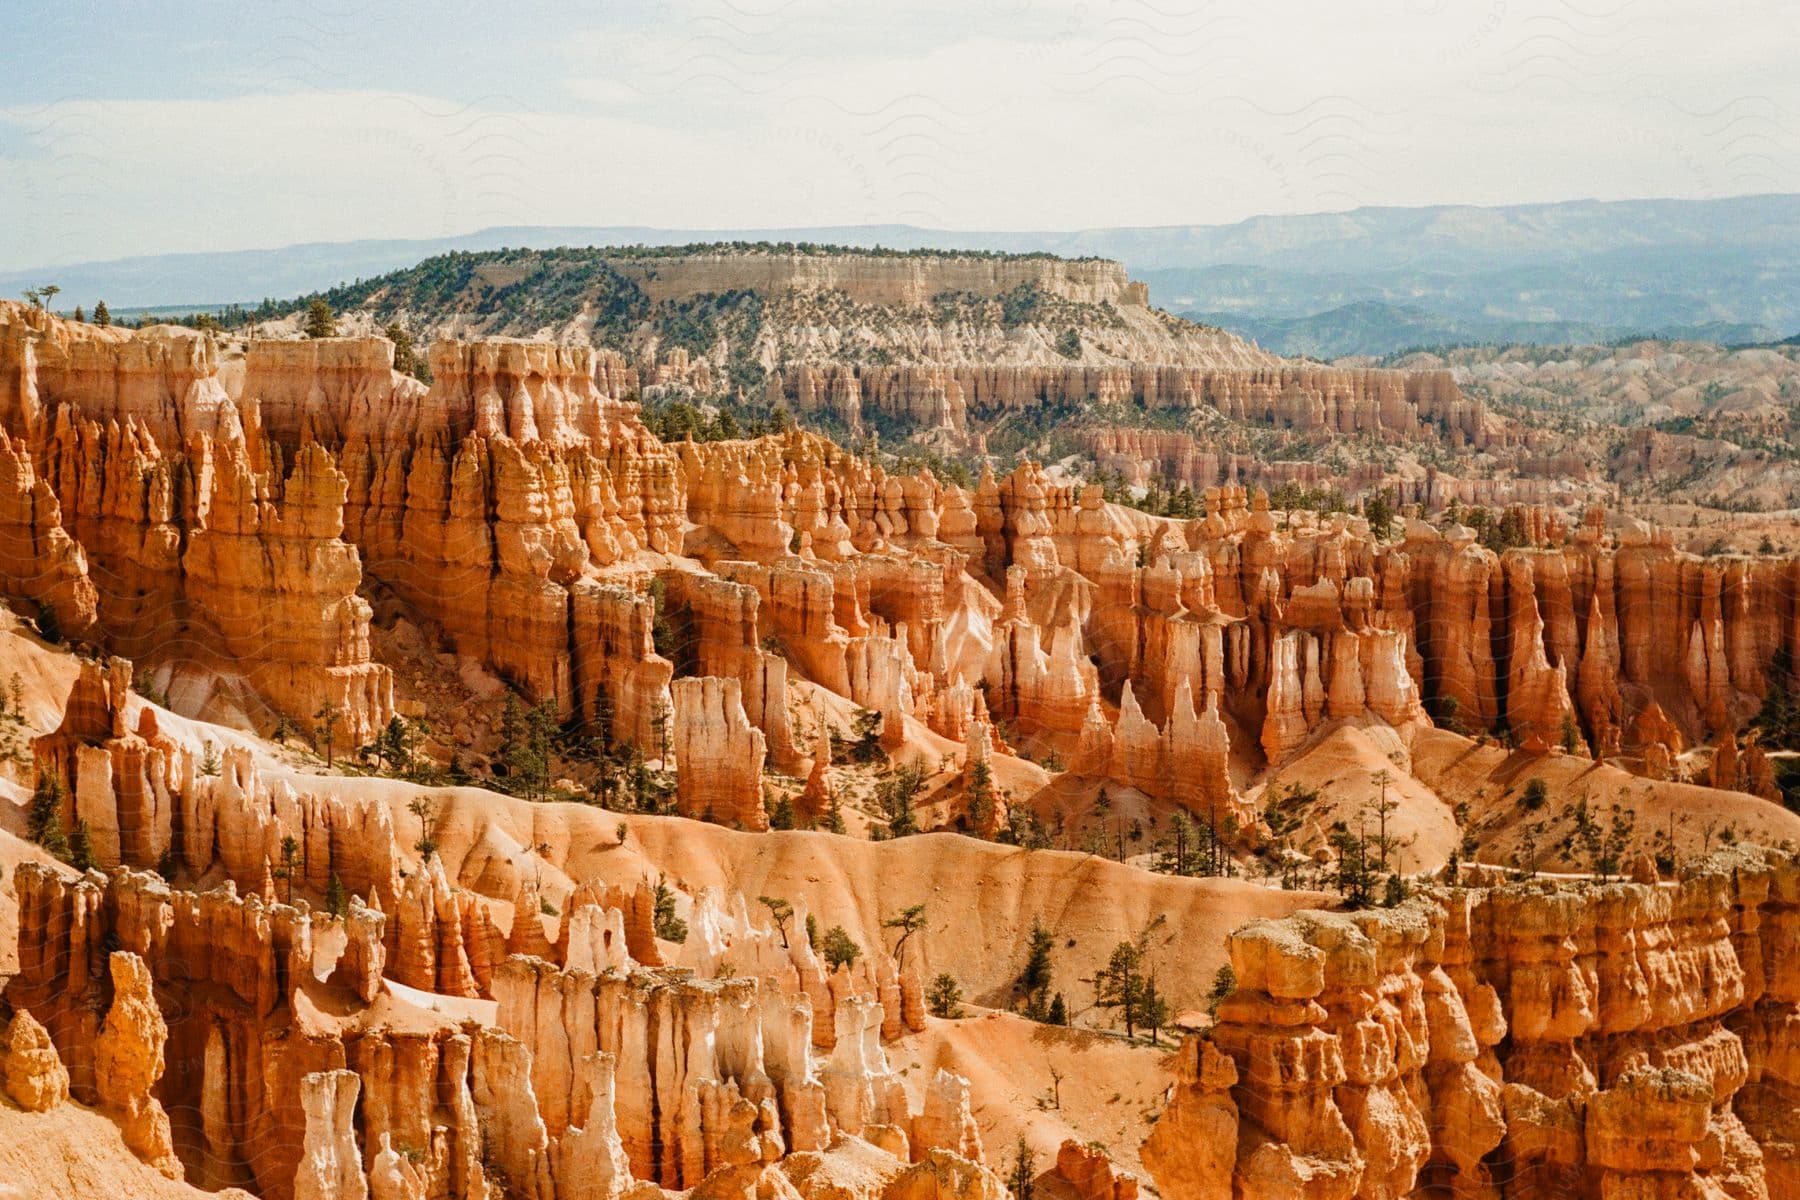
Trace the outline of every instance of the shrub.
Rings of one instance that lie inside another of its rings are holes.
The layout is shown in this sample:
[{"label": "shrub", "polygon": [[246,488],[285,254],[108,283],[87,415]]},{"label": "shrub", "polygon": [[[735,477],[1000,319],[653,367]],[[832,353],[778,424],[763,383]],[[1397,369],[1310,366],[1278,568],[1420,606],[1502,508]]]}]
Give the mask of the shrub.
[{"label": "shrub", "polygon": [[1549,799],[1548,786],[1542,778],[1535,777],[1528,781],[1522,794],[1520,803],[1526,810],[1534,812],[1542,810],[1547,804]]}]

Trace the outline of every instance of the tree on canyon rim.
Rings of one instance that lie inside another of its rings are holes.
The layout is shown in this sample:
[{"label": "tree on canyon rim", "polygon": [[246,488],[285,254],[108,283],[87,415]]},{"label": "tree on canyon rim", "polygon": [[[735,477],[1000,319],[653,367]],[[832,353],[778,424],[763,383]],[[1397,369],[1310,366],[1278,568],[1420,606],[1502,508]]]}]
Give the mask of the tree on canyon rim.
[{"label": "tree on canyon rim", "polygon": [[337,332],[333,313],[328,303],[321,297],[315,297],[309,304],[302,326],[303,332],[310,338],[328,338],[336,336]]}]

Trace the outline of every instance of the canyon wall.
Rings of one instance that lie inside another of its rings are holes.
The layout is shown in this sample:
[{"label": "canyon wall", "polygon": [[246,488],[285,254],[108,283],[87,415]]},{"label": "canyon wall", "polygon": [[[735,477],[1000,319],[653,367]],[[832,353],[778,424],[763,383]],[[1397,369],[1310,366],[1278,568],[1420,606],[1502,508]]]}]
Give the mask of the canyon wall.
[{"label": "canyon wall", "polygon": [[[224,887],[196,894],[128,869],[71,879],[36,863],[19,867],[21,961],[6,997],[33,1022],[17,1025],[7,1068],[21,1091],[55,1103],[56,1078],[43,1079],[45,1049],[53,1049],[75,1097],[116,1117],[139,1156],[204,1187],[247,1186],[269,1200],[338,1194],[400,1171],[399,1152],[431,1195],[476,1200],[495,1187],[536,1200],[628,1192],[636,1179],[684,1189],[729,1172],[774,1167],[791,1152],[827,1150],[842,1136],[862,1136],[896,1155],[889,1177],[950,1153],[984,1179],[965,1081],[941,1072],[915,1107],[885,1060],[881,1039],[923,1024],[918,984],[885,965],[830,973],[803,944],[780,949],[774,935],[703,896],[680,970],[640,965],[629,952],[631,913],[590,900],[571,907],[563,938],[569,965],[515,954],[494,966],[495,1015],[477,1022],[469,1009],[418,1007],[386,982],[405,972],[383,949],[384,914],[353,899],[342,918]],[[823,1056],[812,1027],[815,1000],[835,1015]],[[426,979],[412,982],[427,993],[456,995]]]},{"label": "canyon wall", "polygon": [[[994,414],[1043,406],[1062,409],[1091,405],[1132,405],[1151,410],[1211,409],[1232,420],[1304,433],[1365,434],[1435,443],[1454,448],[1477,449],[1488,446],[1491,433],[1482,402],[1463,396],[1449,373],[1293,365],[1224,353],[1198,365],[1130,363],[1121,365],[957,363],[889,366],[846,363],[781,363],[769,379],[767,394],[800,412],[830,411],[856,428],[864,413],[876,412],[920,426],[963,430],[969,413]],[[1115,432],[1096,447],[1114,454],[1149,448],[1133,444],[1154,434],[1134,430]]]},{"label": "canyon wall", "polygon": [[1800,872],[1788,854],[1743,848],[1707,860],[1673,884],[1530,884],[1436,891],[1391,910],[1312,914],[1251,923],[1229,938],[1236,988],[1221,1001],[1213,1029],[1185,1044],[1173,1099],[1143,1147],[1143,1159],[1168,1200],[1304,1195],[1325,1200],[1380,1196],[1787,1196],[1799,1188],[1793,1039],[1800,981],[1792,965],[1800,922]]},{"label": "canyon wall", "polygon": [[[1108,725],[1190,728],[1175,699],[1185,681],[1190,696],[1209,806],[1335,721],[1438,722],[1655,759],[1740,730],[1765,696],[1776,655],[1800,648],[1794,559],[1685,556],[1658,530],[1597,515],[1577,528],[1527,509],[1528,546],[1495,556],[1463,529],[1408,524],[1400,539],[1376,539],[1358,518],[1275,513],[1239,486],[1207,489],[1204,519],[1147,518],[1026,466],[962,489],[922,472],[897,477],[813,434],[662,446],[622,392],[637,381],[613,354],[541,342],[437,343],[430,388],[389,370],[391,348],[377,338],[255,343],[224,364],[213,340],[181,330],[95,330],[10,304],[0,309],[1,404],[0,535],[25,550],[3,582],[127,656],[232,668],[270,705],[307,725],[335,707],[345,743],[360,744],[392,713],[391,679],[370,657],[366,583],[389,587],[441,640],[567,717],[610,721],[613,738],[652,746],[678,674],[735,681],[742,714],[779,770],[806,769],[788,722],[789,692],[807,680],[883,713],[884,736],[895,745],[911,719],[954,738],[981,712],[1022,737],[1098,769]],[[1196,401],[1323,430],[1480,440],[1480,410],[1436,376],[1278,366],[1192,379]],[[735,710],[721,704],[716,736],[685,747],[694,763],[736,760]],[[997,374],[969,380],[969,396],[1001,407],[1055,398],[1035,384],[1015,395]],[[747,778],[718,813],[757,827]],[[1221,771],[1217,718],[1236,766]],[[1168,752],[1138,780],[1168,779]],[[657,652],[659,619],[676,635]]]}]

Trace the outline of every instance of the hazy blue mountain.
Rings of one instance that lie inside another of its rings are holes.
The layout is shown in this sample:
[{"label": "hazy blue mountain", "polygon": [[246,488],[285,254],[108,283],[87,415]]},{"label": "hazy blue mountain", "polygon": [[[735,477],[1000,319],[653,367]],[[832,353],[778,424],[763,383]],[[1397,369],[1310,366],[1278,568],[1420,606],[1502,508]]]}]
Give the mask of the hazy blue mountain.
[{"label": "hazy blue mountain", "polygon": [[[1462,318],[1440,315],[1418,307],[1365,299],[1301,317],[1256,316],[1239,311],[1181,311],[1187,318],[1230,330],[1278,353],[1330,360],[1349,355],[1389,355],[1404,350],[1458,345],[1607,343],[1647,334],[1639,328],[1566,321],[1523,321],[1490,317]],[[1673,324],[1656,329],[1656,336],[1731,344],[1770,342],[1779,336],[1778,331],[1762,325],[1721,323],[1693,325]]]},{"label": "hazy blue mountain", "polygon": [[104,297],[115,311],[149,305],[211,305],[295,296],[396,269],[449,250],[734,240],[803,241],[859,246],[1036,251],[1117,258],[1150,284],[1153,300],[1164,307],[1244,322],[1311,321],[1282,333],[1344,352],[1385,353],[1396,337],[1441,341],[1505,336],[1512,340],[1564,340],[1580,329],[1613,336],[1717,328],[1788,334],[1800,328],[1800,195],[1770,195],[1711,200],[1584,201],[1503,207],[1366,208],[1343,213],[1258,217],[1230,225],[1100,229],[1065,232],[986,232],[931,230],[902,225],[766,229],[671,230],[629,226],[494,228],[449,238],[306,244],[271,250],[148,256],[111,262],[0,272],[0,295],[51,282],[62,286],[61,302],[71,306]]}]

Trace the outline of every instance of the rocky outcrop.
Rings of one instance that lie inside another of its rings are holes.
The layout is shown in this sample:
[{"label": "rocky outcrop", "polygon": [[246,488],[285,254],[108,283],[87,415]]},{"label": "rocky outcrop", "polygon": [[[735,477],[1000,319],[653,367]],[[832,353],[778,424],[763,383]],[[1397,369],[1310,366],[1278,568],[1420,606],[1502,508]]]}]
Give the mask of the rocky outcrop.
[{"label": "rocky outcrop", "polygon": [[7,560],[19,574],[5,585],[53,608],[73,633],[93,627],[96,610],[108,644],[134,658],[154,657],[174,645],[213,668],[228,659],[272,705],[303,722],[328,698],[341,705],[348,735],[366,738],[386,721],[392,709],[386,670],[369,662],[367,605],[354,594],[362,578],[358,552],[340,538],[346,483],[325,455],[295,447],[285,457],[267,445],[255,405],[236,402],[222,382],[215,342],[187,331],[159,329],[127,335],[69,323],[10,305],[0,314],[0,357],[20,381],[19,399],[0,420],[8,438],[0,463],[0,526],[30,542]]},{"label": "rocky outcrop", "polygon": [[309,1074],[301,1080],[301,1100],[305,1115],[305,1136],[293,1192],[294,1200],[367,1200],[369,1189],[353,1127],[354,1111],[362,1083],[354,1072],[343,1070]]},{"label": "rocky outcrop", "polygon": [[1237,988],[1222,1001],[1213,1031],[1184,1047],[1181,1083],[1143,1150],[1144,1161],[1171,1200],[1232,1195],[1408,1196],[1442,1188],[1455,1195],[1780,1195],[1794,1180],[1788,1031],[1800,994],[1789,979],[1800,879],[1787,855],[1741,849],[1702,863],[1675,885],[1530,885],[1438,892],[1395,909],[1252,922],[1229,939]]},{"label": "rocky outcrop", "polygon": [[39,772],[63,783],[65,796],[64,829],[85,824],[97,862],[108,867],[123,864],[144,868],[156,867],[173,848],[176,810],[196,775],[193,750],[160,733],[153,707],[130,691],[134,668],[128,660],[113,658],[107,663],[83,661],[58,729],[35,740],[33,750]]},{"label": "rocky outcrop", "polygon": [[47,1031],[25,1010],[21,1009],[15,1013],[0,1042],[0,1081],[11,1101],[29,1112],[46,1112],[69,1099],[69,1076]]},{"label": "rocky outcrop", "polygon": [[[1781,560],[1692,559],[1646,526],[1589,520],[1574,531],[1527,509],[1519,517],[1532,545],[1495,556],[1467,530],[1409,526],[1403,542],[1375,539],[1360,519],[1277,513],[1233,483],[1204,489],[1204,518],[1148,518],[1028,466],[963,490],[922,472],[896,477],[810,433],[660,446],[623,396],[637,382],[613,355],[541,342],[439,342],[429,389],[396,373],[380,338],[255,343],[227,370],[214,343],[176,330],[126,334],[73,325],[7,305],[0,347],[13,389],[4,417],[19,502],[0,506],[0,528],[30,528],[31,573],[79,579],[74,550],[85,555],[106,637],[128,655],[216,642],[266,698],[307,722],[327,699],[345,711],[345,740],[359,740],[391,710],[390,682],[369,657],[365,573],[519,688],[643,748],[668,716],[675,665],[654,651],[655,605],[642,594],[653,573],[666,581],[680,673],[736,679],[745,714],[782,770],[802,765],[788,730],[788,695],[803,678],[882,712],[890,741],[913,719],[956,734],[976,715],[961,696],[985,679],[993,715],[1070,758],[1095,707],[1109,715],[1128,679],[1145,718],[1166,728],[1185,679],[1198,723],[1213,709],[1238,757],[1279,763],[1331,722],[1444,720],[1552,743],[1567,734],[1602,753],[1643,751],[1630,737],[1639,716],[1658,707],[1689,742],[1737,730],[1759,705],[1778,651],[1794,652],[1794,565]],[[808,388],[886,407],[986,411],[1098,396],[1215,407],[1230,417],[1303,429],[1485,445],[1487,418],[1444,375],[1224,361],[1208,337],[1162,331],[1179,362],[1165,366],[936,365],[933,379],[884,375],[924,368],[808,364]],[[653,555],[687,548],[711,572],[673,572]],[[1139,338],[1142,309],[1127,304],[1119,338]],[[83,618],[77,585],[52,602]],[[669,387],[699,369],[670,357]],[[190,621],[213,639],[182,640]]]},{"label": "rocky outcrop", "polygon": [[127,1147],[170,1178],[181,1179],[183,1170],[175,1156],[168,1115],[153,1092],[164,1071],[163,1051],[169,1032],[152,994],[150,973],[142,958],[128,951],[114,951],[109,959],[113,999],[93,1043],[94,1084],[99,1106],[119,1122]]},{"label": "rocky outcrop", "polygon": [[255,470],[242,443],[199,438],[187,450],[201,519],[190,531],[182,564],[185,595],[217,636],[221,660],[248,665],[250,682],[277,708],[309,725],[327,703],[342,715],[338,735],[354,746],[372,739],[393,713],[391,672],[369,660],[370,605],[356,593],[363,577],[359,552],[341,539],[348,482],[321,446],[308,441],[296,453],[276,504],[269,478]]},{"label": "rocky outcrop", "polygon": [[676,802],[678,812],[750,830],[766,830],[769,826],[762,788],[762,772],[766,754],[766,737],[745,718],[739,680],[707,677],[676,680],[674,686],[673,746],[678,768]]},{"label": "rocky outcrop", "polygon": [[1222,829],[1227,818],[1241,820],[1250,817],[1230,779],[1230,734],[1219,714],[1216,696],[1210,696],[1205,713],[1195,715],[1190,685],[1184,678],[1177,692],[1173,713],[1161,731],[1142,714],[1129,681],[1124,686],[1117,724],[1109,724],[1097,701],[1091,708],[1071,770],[1090,777],[1102,777],[1161,799],[1171,800]]},{"label": "rocky outcrop", "polygon": [[1134,1175],[1116,1170],[1110,1159],[1099,1148],[1068,1138],[1059,1147],[1053,1171],[1057,1177],[1069,1185],[1082,1200],[1134,1200],[1138,1193],[1138,1181]]},{"label": "rocky outcrop", "polygon": [[38,477],[25,437],[13,438],[0,426],[0,593],[22,596],[53,612],[58,627],[67,634],[81,637],[90,631],[98,617],[98,592],[89,575],[85,551],[63,527],[61,505],[48,482]]}]

